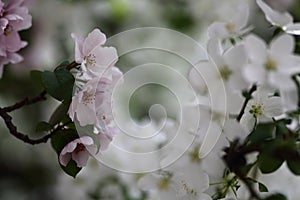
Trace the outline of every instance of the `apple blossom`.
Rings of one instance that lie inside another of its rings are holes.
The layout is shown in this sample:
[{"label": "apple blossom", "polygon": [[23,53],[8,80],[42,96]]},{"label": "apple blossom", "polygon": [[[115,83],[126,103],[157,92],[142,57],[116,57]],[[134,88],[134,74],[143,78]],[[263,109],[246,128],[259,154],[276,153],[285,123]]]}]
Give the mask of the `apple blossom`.
[{"label": "apple blossom", "polygon": [[270,95],[269,91],[264,88],[259,88],[258,90],[254,92],[252,97],[253,97],[248,103],[245,109],[245,112],[241,119],[241,123],[242,125],[247,131],[251,132],[256,124],[260,123],[261,122],[268,122],[272,121],[272,118],[278,116],[282,114],[281,98],[276,96],[270,96]]},{"label": "apple blossom", "polygon": [[59,160],[61,164],[61,165],[65,166],[69,163],[71,159],[76,162],[76,163],[78,167],[82,167],[85,166],[88,160],[90,154],[89,153],[89,152],[94,145],[94,142],[92,138],[88,136],[83,136],[68,143],[62,150],[59,156]]},{"label": "apple blossom", "polygon": [[85,75],[103,76],[103,74],[108,68],[112,67],[116,63],[118,58],[117,53],[115,48],[111,47],[104,47],[105,41],[106,41],[106,37],[99,29],[95,29],[85,38],[75,33],[71,35],[75,42],[75,61],[81,65],[81,69],[87,74]]},{"label": "apple blossom", "polygon": [[22,30],[27,29],[31,26],[31,17],[28,13],[28,9],[26,6],[26,0],[11,0],[6,3],[0,2],[0,79],[3,72],[3,66],[9,63],[13,63],[14,64],[19,62],[23,60],[23,59],[19,54],[15,53],[28,44],[21,40],[18,31]]}]

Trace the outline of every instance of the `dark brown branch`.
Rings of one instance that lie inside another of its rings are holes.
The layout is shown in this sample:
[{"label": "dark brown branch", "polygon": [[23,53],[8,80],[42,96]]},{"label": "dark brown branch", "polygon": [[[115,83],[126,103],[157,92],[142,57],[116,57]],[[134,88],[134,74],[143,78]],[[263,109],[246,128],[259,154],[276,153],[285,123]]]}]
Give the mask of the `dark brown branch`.
[{"label": "dark brown branch", "polygon": [[17,127],[13,124],[12,119],[12,117],[5,111],[1,108],[0,109],[0,115],[3,119],[10,133],[18,139],[19,139],[26,143],[33,145],[42,143],[46,143],[48,140],[49,139],[66,125],[67,124],[65,124],[58,126],[46,135],[40,138],[34,139],[29,138],[28,135],[25,134],[17,131]]},{"label": "dark brown branch", "polygon": [[30,99],[28,98],[26,98],[21,101],[14,104],[14,105],[2,108],[3,111],[6,112],[11,112],[20,108],[24,106],[34,104],[40,101],[42,101],[46,100],[46,96],[47,92],[46,91],[42,91],[39,95],[35,97]]},{"label": "dark brown branch", "polygon": [[237,118],[237,121],[240,121],[244,113],[246,107],[248,103],[251,98],[252,93],[255,91],[256,91],[257,87],[256,85],[253,85],[248,92],[248,94],[249,96],[245,98],[245,100],[239,114]]}]

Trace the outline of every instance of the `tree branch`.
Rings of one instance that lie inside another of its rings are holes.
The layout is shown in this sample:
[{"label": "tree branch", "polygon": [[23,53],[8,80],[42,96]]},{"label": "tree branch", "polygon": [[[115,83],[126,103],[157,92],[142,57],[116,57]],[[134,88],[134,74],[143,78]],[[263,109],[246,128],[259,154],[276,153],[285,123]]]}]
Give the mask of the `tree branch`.
[{"label": "tree branch", "polygon": [[46,135],[40,138],[34,139],[27,137],[29,136],[25,134],[17,131],[17,127],[13,124],[12,119],[12,117],[2,108],[0,108],[0,115],[3,119],[9,131],[12,135],[18,139],[19,139],[26,143],[33,145],[42,143],[46,143],[48,140],[49,139],[66,125],[67,124],[60,125],[58,126]]},{"label": "tree branch", "polygon": [[11,112],[20,108],[26,105],[29,105],[37,103],[37,102],[46,100],[46,96],[47,92],[45,90],[43,91],[39,94],[39,95],[35,97],[30,99],[28,98],[23,99],[22,101],[18,102],[11,106],[6,106],[8,107],[0,108],[5,112]]}]

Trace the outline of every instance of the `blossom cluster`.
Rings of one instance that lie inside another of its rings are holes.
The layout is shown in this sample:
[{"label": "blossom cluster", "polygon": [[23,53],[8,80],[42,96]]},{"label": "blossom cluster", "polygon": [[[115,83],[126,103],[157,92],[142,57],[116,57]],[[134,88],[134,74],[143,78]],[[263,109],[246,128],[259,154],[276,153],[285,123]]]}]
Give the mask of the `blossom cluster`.
[{"label": "blossom cluster", "polygon": [[118,59],[118,56],[115,48],[111,47],[104,47],[106,37],[99,29],[95,29],[85,38],[77,34],[71,34],[75,42],[75,60],[79,67],[76,72],[76,77],[74,89],[74,93],[68,113],[72,121],[78,122],[78,127],[92,127],[88,130],[93,132],[97,137],[98,142],[93,141],[91,137],[79,133],[81,137],[67,144],[60,154],[60,162],[63,166],[67,165],[71,158],[76,162],[78,167],[86,165],[89,155],[89,151],[92,153],[96,151],[86,149],[86,145],[92,146],[99,142],[100,146],[100,150],[104,150],[117,132],[112,126],[113,113],[111,107],[112,102],[111,100],[112,90],[117,83],[122,77],[122,73],[118,68],[114,66]]},{"label": "blossom cluster", "polygon": [[0,44],[1,42],[0,51],[0,77],[2,77],[3,70],[3,66],[9,63],[16,63],[21,62],[23,58],[17,53],[19,50],[27,45],[27,43],[21,40],[19,33],[20,30],[28,29],[31,25],[31,16],[28,12],[27,1],[25,0],[13,0],[6,2],[0,1]]}]

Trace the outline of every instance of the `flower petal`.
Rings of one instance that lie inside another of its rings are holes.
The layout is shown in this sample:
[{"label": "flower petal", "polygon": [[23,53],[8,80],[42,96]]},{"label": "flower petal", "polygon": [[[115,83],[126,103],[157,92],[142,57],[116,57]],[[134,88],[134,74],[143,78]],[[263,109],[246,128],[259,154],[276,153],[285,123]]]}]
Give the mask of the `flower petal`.
[{"label": "flower petal", "polygon": [[294,39],[291,35],[285,34],[283,34],[278,37],[271,42],[270,47],[271,52],[277,54],[275,55],[290,54],[294,51],[295,42]]},{"label": "flower petal", "polygon": [[255,35],[251,34],[245,38],[245,45],[246,51],[250,59],[250,61],[263,62],[265,61],[267,54],[267,46],[264,40]]},{"label": "flower petal", "polygon": [[285,27],[285,32],[291,34],[296,35],[300,35],[300,23],[292,23],[294,24],[290,24]]},{"label": "flower petal", "polygon": [[290,14],[286,12],[282,13],[278,11],[273,10],[271,7],[261,0],[256,0],[256,1],[258,5],[262,10],[265,14],[266,18],[272,25],[277,26],[283,27],[289,24],[292,24],[293,22],[293,18]]},{"label": "flower petal", "polygon": [[75,60],[77,63],[81,63],[83,60],[84,56],[82,51],[84,38],[81,36],[75,33],[72,33],[71,36],[73,39],[75,43]]},{"label": "flower petal", "polygon": [[76,162],[78,167],[84,167],[86,165],[89,158],[89,152],[86,150],[81,150],[83,151],[76,152],[72,152],[72,159]]},{"label": "flower petal", "polygon": [[281,98],[279,97],[272,97],[268,98],[265,102],[265,112],[264,114],[268,117],[275,117],[281,115],[283,113],[281,103]]},{"label": "flower petal", "polygon": [[94,29],[91,33],[90,32],[85,40],[84,39],[83,47],[82,51],[85,56],[89,55],[92,50],[98,46],[104,44],[106,40],[106,36],[98,29]]},{"label": "flower petal", "polygon": [[60,164],[64,166],[68,166],[67,165],[71,159],[71,154],[69,153],[65,154],[60,154],[59,159]]}]

